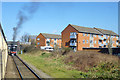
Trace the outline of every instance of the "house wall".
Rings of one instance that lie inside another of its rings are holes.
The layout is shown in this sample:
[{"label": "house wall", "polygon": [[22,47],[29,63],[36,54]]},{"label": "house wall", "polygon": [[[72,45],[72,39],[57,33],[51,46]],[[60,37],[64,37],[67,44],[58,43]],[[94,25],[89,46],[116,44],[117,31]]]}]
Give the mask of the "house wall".
[{"label": "house wall", "polygon": [[[78,46],[77,50],[83,50],[83,48],[89,48],[90,46],[90,34],[88,33],[78,33],[77,40],[77,48]],[[98,48],[99,48],[99,44],[98,41],[99,43],[99,39],[98,35],[94,34],[93,35],[93,47]],[[85,40],[85,43],[83,43],[83,40]],[[85,34],[85,36],[82,35]],[[88,35],[88,36],[87,37],[87,35]]]},{"label": "house wall", "polygon": [[115,36],[112,40],[114,43],[113,42],[113,47],[117,47],[116,43],[117,39]]},{"label": "house wall", "polygon": [[[97,34],[96,37],[94,35],[94,42],[93,40],[94,46],[94,47],[99,48],[99,36]],[[95,42],[96,40],[96,44]]]},{"label": "house wall", "polygon": [[[0,28],[0,79],[4,78],[7,64],[7,59],[8,57],[7,58],[8,54],[8,50],[7,43],[5,38],[4,33],[1,27]],[[1,26],[1,25],[0,24],[0,26]]]},{"label": "house wall", "polygon": [[[44,46],[48,46],[46,44],[46,40],[48,40],[40,33],[36,38],[36,45],[37,47]],[[50,46],[54,48],[55,40],[54,38],[50,38]],[[61,47],[61,41],[62,43],[61,39],[56,38],[56,46],[57,44],[60,49]],[[39,37],[40,40],[38,40]],[[38,45],[38,43],[39,43],[39,44]]]},{"label": "house wall", "polygon": [[[42,46],[46,46],[46,38],[40,33],[36,38],[36,46],[38,47]],[[40,40],[38,40],[39,37]],[[38,43],[39,43],[39,44],[38,45]]]},{"label": "house wall", "polygon": [[[70,45],[69,46],[70,40],[70,33],[72,32],[76,32],[77,33],[77,37],[76,39],[77,47],[76,45],[77,50],[83,50],[83,48],[90,48],[91,46],[90,45],[90,35],[91,33],[84,33],[80,32],[82,33],[79,32],[75,29],[69,25],[61,32],[62,36],[62,45],[65,47],[69,47]],[[92,33],[93,36],[93,46],[91,47],[96,48],[100,48],[98,47],[101,46],[99,43],[100,38],[98,37],[101,36],[101,40],[104,36],[103,35],[93,34]],[[113,45],[113,47],[117,47],[116,43],[117,39],[116,37],[113,37],[112,41],[114,42]],[[106,38],[106,43],[108,43],[109,38],[109,36],[107,40]],[[83,40],[85,40],[85,43],[83,43]],[[103,39],[101,43],[103,44]],[[85,36],[82,35],[85,34]],[[68,45],[65,44],[68,43]],[[108,45],[105,46],[108,47]],[[104,46],[101,47],[104,48]],[[88,44],[87,42],[88,39]],[[88,36],[86,35],[88,34]]]},{"label": "house wall", "polygon": [[62,38],[62,46],[64,47],[68,47],[70,46],[65,44],[68,43],[69,43],[70,39],[70,34],[71,32],[75,32],[78,33],[78,31],[74,29],[74,28],[69,25],[61,32],[62,36],[61,34]]},{"label": "house wall", "polygon": [[[61,48],[61,44],[62,40],[57,38],[56,39],[56,45],[60,48]],[[55,43],[55,39],[53,38],[54,39],[50,39],[50,46],[54,48],[55,46],[54,47]]]},{"label": "house wall", "polygon": [[[87,35],[86,33],[84,37],[83,34],[84,33],[78,33],[77,38],[77,50],[82,50],[83,47],[89,47],[90,43],[89,37],[90,39],[90,35],[89,33],[87,37],[86,35]],[[83,43],[83,40],[85,40],[85,43]],[[87,42],[88,39],[88,44]]]}]

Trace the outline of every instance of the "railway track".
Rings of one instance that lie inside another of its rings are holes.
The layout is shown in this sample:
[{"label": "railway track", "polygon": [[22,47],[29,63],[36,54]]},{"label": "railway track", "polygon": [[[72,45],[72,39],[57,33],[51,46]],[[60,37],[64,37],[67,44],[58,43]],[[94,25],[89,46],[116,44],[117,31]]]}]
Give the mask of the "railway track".
[{"label": "railway track", "polygon": [[32,80],[42,80],[29,66],[24,62],[16,55],[17,56],[12,56],[14,62],[18,72],[20,76],[21,80],[27,80],[25,79],[29,80],[31,79]]}]

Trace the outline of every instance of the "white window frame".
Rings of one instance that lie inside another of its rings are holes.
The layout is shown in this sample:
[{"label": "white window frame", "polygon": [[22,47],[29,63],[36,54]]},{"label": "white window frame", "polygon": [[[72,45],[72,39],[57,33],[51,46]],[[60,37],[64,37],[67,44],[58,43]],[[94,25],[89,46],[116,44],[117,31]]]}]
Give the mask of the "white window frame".
[{"label": "white window frame", "polygon": [[88,36],[88,32],[86,35]]},{"label": "white window frame", "polygon": [[37,38],[38,42],[40,39],[41,38]]},{"label": "white window frame", "polygon": [[96,37],[96,35],[93,36]]},{"label": "white window frame", "polygon": [[85,40],[83,40],[83,44],[85,44]]},{"label": "white window frame", "polygon": [[85,33],[83,33],[83,36],[85,36]]},{"label": "white window frame", "polygon": [[88,39],[87,42],[88,44]]},{"label": "white window frame", "polygon": [[95,41],[95,45],[97,43],[96,39]]}]

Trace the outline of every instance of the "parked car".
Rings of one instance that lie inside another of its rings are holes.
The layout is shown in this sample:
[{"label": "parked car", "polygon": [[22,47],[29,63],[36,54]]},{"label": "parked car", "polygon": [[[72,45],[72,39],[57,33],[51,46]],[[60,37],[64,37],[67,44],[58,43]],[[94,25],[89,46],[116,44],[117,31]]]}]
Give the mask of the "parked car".
[{"label": "parked car", "polygon": [[41,50],[53,51],[54,50],[53,47],[49,46],[41,46]]}]

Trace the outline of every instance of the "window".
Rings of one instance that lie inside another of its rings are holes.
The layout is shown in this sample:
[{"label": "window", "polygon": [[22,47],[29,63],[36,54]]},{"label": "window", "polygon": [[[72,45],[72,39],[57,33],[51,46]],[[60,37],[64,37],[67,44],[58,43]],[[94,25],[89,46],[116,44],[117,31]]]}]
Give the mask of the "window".
[{"label": "window", "polygon": [[37,44],[39,45],[41,43],[38,42]]},{"label": "window", "polygon": [[55,38],[54,40],[56,41],[58,39]]},{"label": "window", "polygon": [[50,43],[53,44],[53,42]]},{"label": "window", "polygon": [[83,44],[85,44],[85,40],[83,40]]},{"label": "window", "polygon": [[118,41],[118,36],[116,36],[116,37]]},{"label": "window", "polygon": [[87,42],[88,44],[88,39]]},{"label": "window", "polygon": [[86,34],[87,36],[89,35],[87,34]]},{"label": "window", "polygon": [[108,45],[108,43],[105,44]]},{"label": "window", "polygon": [[95,37],[97,36],[95,35],[94,35]]},{"label": "window", "polygon": [[95,39],[95,43],[96,45],[96,41]]},{"label": "window", "polygon": [[101,38],[101,35],[99,35],[99,38]]},{"label": "window", "polygon": [[37,38],[37,40],[40,40],[40,38]]},{"label": "window", "polygon": [[93,34],[90,34],[90,37],[93,37]]},{"label": "window", "polygon": [[71,32],[70,35],[76,35],[76,32]]},{"label": "window", "polygon": [[106,45],[104,45],[104,48],[106,48]]},{"label": "window", "polygon": [[56,43],[53,44],[56,45]]},{"label": "window", "polygon": [[91,41],[90,39],[90,43],[93,43],[92,39]]},{"label": "window", "polygon": [[85,33],[83,33],[83,36],[85,36]]},{"label": "window", "polygon": [[67,43],[66,41],[65,46],[68,46],[68,42]]}]

